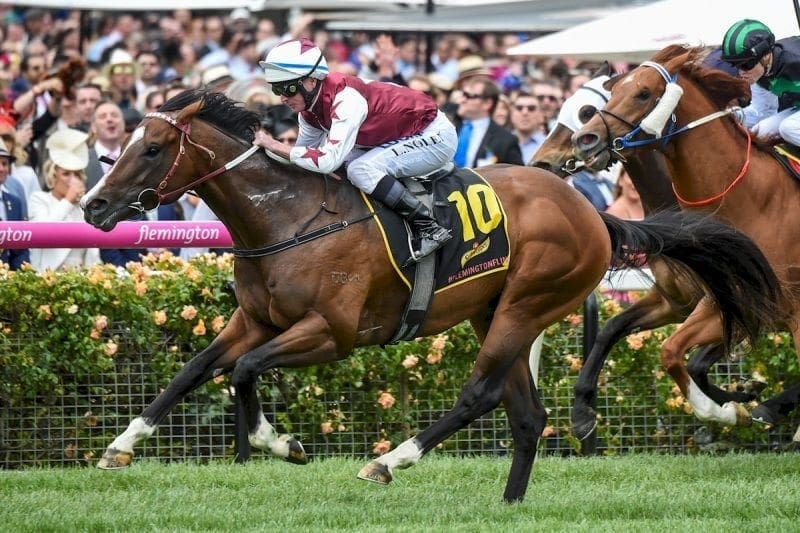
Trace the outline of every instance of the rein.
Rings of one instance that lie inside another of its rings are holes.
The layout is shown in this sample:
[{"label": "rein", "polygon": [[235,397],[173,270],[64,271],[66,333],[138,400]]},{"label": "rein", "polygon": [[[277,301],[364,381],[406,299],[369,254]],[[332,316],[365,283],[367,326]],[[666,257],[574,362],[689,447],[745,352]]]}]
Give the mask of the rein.
[{"label": "rein", "polygon": [[[165,201],[176,199],[180,195],[213,178],[237,166],[259,150],[259,146],[255,145],[227,163],[182,187],[166,193],[161,193],[167,186],[170,178],[175,174],[182,157],[185,153],[185,141],[207,153],[212,161],[216,158],[215,153],[211,150],[193,141],[190,136],[191,132],[191,123],[180,124],[172,116],[159,112],[145,114],[145,118],[157,118],[163,120],[181,132],[178,152],[168,172],[155,189],[150,188],[142,191],[139,195],[136,203],[128,205],[142,214],[145,210],[141,198],[144,193],[152,191],[156,196],[157,203],[156,207]],[[275,254],[344,229],[351,225],[368,220],[374,217],[377,213],[371,212],[351,220],[342,220],[311,231],[262,248],[248,249],[233,249],[233,256],[243,258],[261,257]],[[304,227],[323,211],[331,212],[323,201],[318,212]],[[286,161],[267,151],[267,154],[280,161]]]},{"label": "rein", "polygon": [[745,128],[741,128],[745,133],[747,140],[746,158],[741,170],[734,180],[721,192],[708,198],[702,200],[692,201],[687,200],[680,196],[675,187],[674,181],[672,187],[677,199],[683,204],[694,207],[709,205],[721,199],[731,191],[743,178],[749,168],[751,159],[750,158],[751,153],[752,139],[749,131]]}]

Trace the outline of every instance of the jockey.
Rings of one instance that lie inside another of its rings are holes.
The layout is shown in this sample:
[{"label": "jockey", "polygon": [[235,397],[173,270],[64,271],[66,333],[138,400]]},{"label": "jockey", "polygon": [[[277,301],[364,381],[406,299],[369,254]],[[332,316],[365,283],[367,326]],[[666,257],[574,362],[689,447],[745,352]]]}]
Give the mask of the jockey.
[{"label": "jockey", "polygon": [[348,178],[358,188],[385,204],[408,222],[419,243],[413,255],[416,261],[435,251],[452,237],[450,230],[441,227],[434,218],[432,211],[398,181],[397,177],[418,176],[433,172],[452,161],[458,140],[455,128],[429,96],[402,86],[378,81],[366,82],[356,77],[330,72],[321,50],[307,39],[284,41],[274,47],[260,64],[274,94],[299,115],[299,134],[294,147],[281,143],[262,131],[257,132],[254,143],[308,170],[325,174],[331,173],[346,162]]},{"label": "jockey", "polygon": [[773,33],[766,25],[756,20],[744,19],[732,25],[724,35],[722,46],[722,59],[737,69],[739,77],[773,93],[777,99],[777,113],[775,113],[774,100],[754,98],[750,107],[760,107],[764,108],[755,110],[758,116],[765,117],[758,122],[750,129],[759,141],[768,143],[783,140],[794,145],[800,146],[800,37],[790,37],[776,41]]}]

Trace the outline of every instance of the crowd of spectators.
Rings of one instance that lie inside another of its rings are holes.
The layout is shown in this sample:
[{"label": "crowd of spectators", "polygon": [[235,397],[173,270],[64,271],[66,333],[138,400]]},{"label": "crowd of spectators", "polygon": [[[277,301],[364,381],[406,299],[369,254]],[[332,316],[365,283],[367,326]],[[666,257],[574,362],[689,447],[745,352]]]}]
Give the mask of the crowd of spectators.
[{"label": "crowd of spectators", "polygon": [[[464,166],[478,166],[496,162],[526,164],[555,123],[561,102],[590,77],[595,66],[562,59],[537,59],[507,55],[506,50],[527,37],[516,34],[443,34],[436,37],[430,54],[425,53],[426,39],[417,35],[401,35],[329,32],[311,14],[294,14],[281,21],[240,8],[229,12],[194,12],[184,9],[163,13],[114,12],[90,17],[90,32],[82,31],[79,11],[46,9],[0,6],[0,138],[0,192],[3,198],[0,219],[57,219],[55,213],[75,218],[76,200],[109,170],[108,161],[117,157],[126,137],[146,113],[157,110],[166,100],[188,88],[204,87],[227,94],[260,114],[264,130],[283,142],[291,143],[298,138],[297,120],[265,83],[258,63],[279,41],[302,36],[312,39],[324,52],[331,71],[403,84],[432,96],[460,131],[456,162]],[[194,196],[187,195],[169,209],[146,214],[150,220],[213,219],[215,215]],[[56,146],[66,143],[82,154],[86,147],[86,161],[82,168],[61,167],[48,148]],[[100,260],[122,265],[148,250],[99,250]],[[614,202],[608,189],[597,196],[596,184],[612,189],[614,185],[599,178],[585,180],[599,210]],[[84,264],[96,260],[89,253],[69,253],[65,264]],[[203,250],[174,250],[186,258]],[[39,258],[54,254],[37,250],[30,255]],[[59,267],[55,264],[38,262],[40,267]]]}]

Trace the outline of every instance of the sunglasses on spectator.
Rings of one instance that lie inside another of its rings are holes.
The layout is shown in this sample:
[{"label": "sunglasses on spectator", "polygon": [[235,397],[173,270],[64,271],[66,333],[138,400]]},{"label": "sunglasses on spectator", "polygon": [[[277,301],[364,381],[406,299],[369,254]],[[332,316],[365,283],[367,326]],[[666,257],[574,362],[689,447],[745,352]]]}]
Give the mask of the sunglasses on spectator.
[{"label": "sunglasses on spectator", "polygon": [[486,99],[485,95],[481,94],[471,93],[466,91],[462,91],[462,94],[465,99]]},{"label": "sunglasses on spectator", "polygon": [[298,137],[294,136],[287,136],[285,137],[278,137],[278,141],[288,144],[292,144],[296,143]]},{"label": "sunglasses on spectator", "polygon": [[291,97],[295,95],[299,90],[302,83],[302,79],[282,84],[273,83],[271,88],[274,95],[279,96]]},{"label": "sunglasses on spectator", "polygon": [[536,95],[536,98],[541,102],[545,100],[548,100],[552,102],[557,102],[558,98],[554,95]]},{"label": "sunglasses on spectator", "polygon": [[521,112],[526,110],[530,112],[533,112],[538,110],[538,106],[531,104],[527,105],[519,104],[518,104],[513,107],[518,111]]},{"label": "sunglasses on spectator", "polygon": [[131,65],[118,65],[111,68],[110,72],[113,76],[113,74],[129,74],[129,75],[134,73],[134,67]]}]

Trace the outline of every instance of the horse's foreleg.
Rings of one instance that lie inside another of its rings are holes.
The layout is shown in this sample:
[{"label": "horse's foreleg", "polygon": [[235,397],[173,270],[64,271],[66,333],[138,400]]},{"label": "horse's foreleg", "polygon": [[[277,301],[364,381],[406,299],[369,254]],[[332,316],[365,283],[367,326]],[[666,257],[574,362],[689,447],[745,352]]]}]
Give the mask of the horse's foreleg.
[{"label": "horse's foreleg", "polygon": [[[779,417],[788,415],[792,411],[800,405],[800,386],[792,386],[774,397],[763,402],[753,410],[752,415],[753,420],[762,424],[768,427],[774,426],[778,421]],[[791,331],[794,345],[796,351],[796,355],[800,358],[800,326],[794,326]],[[800,441],[800,427],[794,437],[794,441]]]},{"label": "horse's foreleg", "polygon": [[648,330],[672,323],[681,319],[675,312],[658,290],[652,289],[640,300],[624,311],[610,319],[599,333],[590,352],[585,358],[574,388],[574,404],[571,417],[573,435],[582,440],[589,436],[596,426],[596,413],[592,406],[596,398],[599,375],[611,349],[619,340],[632,333],[643,330]]},{"label": "horse's foreleg", "polygon": [[531,472],[536,456],[538,443],[546,424],[547,414],[540,400],[528,366],[522,358],[518,358],[507,379],[503,395],[503,402],[511,428],[514,441],[513,459],[504,494],[504,500],[509,502],[522,500],[528,487]]},{"label": "horse's foreleg", "polygon": [[263,414],[258,399],[256,387],[258,377],[270,368],[282,368],[302,367],[340,360],[350,352],[349,348],[343,352],[339,351],[330,326],[326,319],[316,312],[309,312],[305,317],[290,328],[263,345],[242,356],[237,362],[231,378],[231,382],[236,391],[246,423],[249,444],[259,449],[266,450],[293,463],[305,464],[307,459],[301,444],[294,437],[287,435],[279,435]]},{"label": "horse's foreleg", "polygon": [[661,353],[663,366],[672,377],[691,406],[697,418],[704,421],[715,421],[730,425],[745,425],[751,422],[750,415],[742,405],[736,402],[728,402],[721,406],[707,396],[689,375],[684,364],[683,357],[691,346],[719,343],[722,338],[721,316],[709,299],[704,298],[683,324],[663,343]]},{"label": "horse's foreleg", "polygon": [[[530,325],[519,323],[509,318],[503,319],[498,311],[495,316],[489,333],[482,347],[469,379],[463,388],[454,407],[432,425],[394,449],[372,461],[359,471],[357,478],[382,484],[388,484],[392,479],[394,469],[402,469],[415,465],[422,456],[448,437],[474,420],[493,409],[499,404],[502,397],[507,374],[517,358],[521,358],[527,367],[526,351],[536,335],[530,333]],[[523,314],[506,311],[505,316],[523,316]],[[525,370],[526,375],[530,376],[529,370]]]},{"label": "horse's foreleg", "polygon": [[266,338],[264,333],[246,335],[241,322],[241,316],[237,310],[227,326],[208,348],[204,350],[187,363],[158,397],[136,418],[129,425],[126,430],[111,443],[96,466],[103,469],[111,469],[124,468],[130,465],[134,454],[133,450],[135,446],[152,435],[157,426],[179,401],[190,392],[215,376],[230,370],[238,356],[251,348],[251,343],[262,343]]}]

